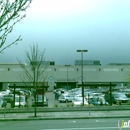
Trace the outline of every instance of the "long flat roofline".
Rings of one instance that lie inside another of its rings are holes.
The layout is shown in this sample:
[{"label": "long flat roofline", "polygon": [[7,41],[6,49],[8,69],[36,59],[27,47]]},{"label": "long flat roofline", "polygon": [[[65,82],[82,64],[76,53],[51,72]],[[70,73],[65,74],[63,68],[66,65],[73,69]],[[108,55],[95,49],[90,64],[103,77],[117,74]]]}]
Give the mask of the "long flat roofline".
[{"label": "long flat roofline", "polygon": [[130,65],[130,63],[110,63],[106,65],[119,65],[117,66],[124,65]]},{"label": "long flat roofline", "polygon": [[26,66],[26,63],[0,63],[0,65],[16,65],[25,64]]}]

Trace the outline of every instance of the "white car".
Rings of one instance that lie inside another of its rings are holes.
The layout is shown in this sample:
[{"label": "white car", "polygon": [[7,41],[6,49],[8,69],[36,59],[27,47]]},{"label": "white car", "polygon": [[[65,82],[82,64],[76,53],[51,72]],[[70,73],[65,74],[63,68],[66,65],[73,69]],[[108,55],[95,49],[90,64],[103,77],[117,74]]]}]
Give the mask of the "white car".
[{"label": "white car", "polygon": [[59,98],[58,99],[59,102],[72,102],[73,98],[74,100],[74,95],[70,94],[61,94]]},{"label": "white car", "polygon": [[[75,97],[74,100],[72,100],[74,106],[81,106],[83,103],[83,98],[81,97]],[[88,101],[84,98],[84,105],[88,105]]]},{"label": "white car", "polygon": [[9,94],[9,91],[0,91],[0,97],[4,97],[2,96],[7,95]]}]

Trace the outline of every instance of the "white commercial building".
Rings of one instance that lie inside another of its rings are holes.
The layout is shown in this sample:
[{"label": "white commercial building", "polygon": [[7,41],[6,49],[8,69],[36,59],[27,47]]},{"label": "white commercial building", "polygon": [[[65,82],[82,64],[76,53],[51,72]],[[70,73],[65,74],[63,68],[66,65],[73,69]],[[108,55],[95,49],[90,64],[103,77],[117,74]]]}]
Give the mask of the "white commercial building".
[{"label": "white commercial building", "polygon": [[[129,81],[130,75],[129,77],[130,68],[130,64],[107,64],[109,65],[102,66],[99,64],[95,65],[93,64],[87,64],[87,63],[83,65],[83,80],[84,84],[91,83],[99,84],[106,83],[115,83],[120,86],[124,87],[125,86],[129,87]],[[54,90],[54,88],[58,88],[63,87],[68,89],[78,87],[79,83],[80,85],[82,81],[82,78],[81,74],[82,70],[81,64],[69,65],[56,65],[51,62],[51,64],[47,66],[43,75],[44,78],[45,76],[45,83],[49,86],[48,89],[49,90]],[[13,86],[15,83],[16,87],[22,86],[20,87],[25,86],[22,79],[19,76],[24,74],[24,71],[19,64],[0,64],[0,90],[5,89],[9,86]],[[24,82],[31,86],[31,83],[26,78]],[[32,71],[29,65],[25,65],[28,70],[31,71]],[[46,66],[42,65],[43,68]],[[77,63],[77,62],[78,61],[74,62]],[[91,63],[93,62],[88,62]],[[95,62],[98,63],[100,62]]]}]

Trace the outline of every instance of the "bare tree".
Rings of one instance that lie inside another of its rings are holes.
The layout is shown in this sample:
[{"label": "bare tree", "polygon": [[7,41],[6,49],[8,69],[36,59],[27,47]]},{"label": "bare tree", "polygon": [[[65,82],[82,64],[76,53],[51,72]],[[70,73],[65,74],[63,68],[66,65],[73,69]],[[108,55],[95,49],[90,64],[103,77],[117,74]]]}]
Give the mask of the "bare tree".
[{"label": "bare tree", "polygon": [[19,76],[21,77],[21,78],[24,83],[26,84],[27,81],[31,83],[32,83],[34,91],[35,108],[35,115],[34,115],[36,118],[36,90],[39,88],[43,88],[43,95],[44,93],[44,86],[46,77],[44,77],[45,70],[47,66],[45,63],[45,59],[44,55],[45,53],[45,49],[44,51],[40,51],[37,44],[35,45],[30,46],[30,52],[28,51],[25,52],[26,56],[27,64],[29,64],[28,66],[24,64],[23,65],[21,61],[19,61],[19,62],[24,71],[24,74]]},{"label": "bare tree", "polygon": [[25,11],[26,11],[26,10],[29,6],[32,1],[33,0],[0,0],[0,53],[3,53],[4,50],[14,44],[18,44],[16,43],[23,40],[22,39],[21,36],[20,36],[10,43],[8,44],[6,44],[6,41],[8,36],[13,30],[14,25],[16,25],[16,23],[20,22],[20,20],[24,18],[27,15],[21,13]]}]

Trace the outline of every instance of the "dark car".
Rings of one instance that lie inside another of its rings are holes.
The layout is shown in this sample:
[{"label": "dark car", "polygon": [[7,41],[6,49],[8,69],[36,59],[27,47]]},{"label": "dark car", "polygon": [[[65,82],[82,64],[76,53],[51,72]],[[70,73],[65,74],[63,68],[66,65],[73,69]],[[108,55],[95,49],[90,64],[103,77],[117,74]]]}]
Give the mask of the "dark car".
[{"label": "dark car", "polygon": [[[45,94],[44,96],[42,95],[36,95],[36,106],[42,106],[40,107],[47,106],[48,106],[48,100]],[[35,100],[33,99],[32,107],[33,106],[35,106]]]},{"label": "dark car", "polygon": [[93,97],[89,99],[89,103],[95,105],[108,105],[108,103],[103,96],[93,96]]},{"label": "dark car", "polygon": [[67,90],[63,88],[57,88],[59,89],[55,89],[54,92],[55,93],[60,94],[58,93],[62,94],[66,92]]}]

